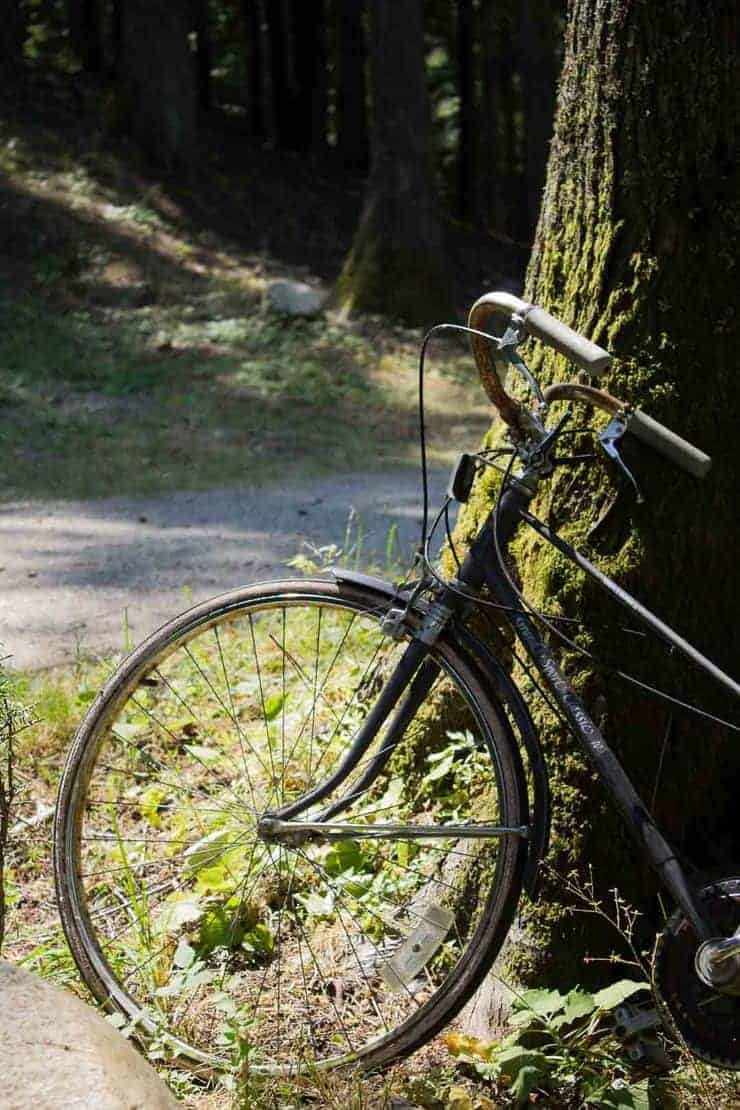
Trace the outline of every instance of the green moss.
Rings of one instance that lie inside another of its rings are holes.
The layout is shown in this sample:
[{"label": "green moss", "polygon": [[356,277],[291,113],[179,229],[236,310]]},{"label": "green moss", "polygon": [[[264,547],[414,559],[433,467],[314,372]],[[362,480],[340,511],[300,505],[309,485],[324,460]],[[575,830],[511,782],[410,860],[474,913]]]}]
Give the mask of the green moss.
[{"label": "green moss", "polygon": [[[715,456],[714,470],[704,486],[634,442],[624,451],[647,497],[608,544],[591,544],[587,534],[612,495],[612,479],[602,466],[559,471],[538,496],[533,511],[731,673],[740,672],[740,598],[734,578],[740,537],[737,432],[740,391],[735,367],[733,321],[723,307],[735,279],[730,247],[738,228],[737,175],[728,156],[738,124],[738,96],[731,79],[731,55],[716,12],[679,2],[657,22],[649,4],[613,0],[597,15],[584,0],[571,4],[558,112],[541,217],[528,275],[526,295],[611,349],[617,357],[602,387],[642,408]],[[645,798],[650,803],[664,743],[669,744],[655,801],[655,816],[677,847],[721,873],[736,872],[740,843],[733,815],[740,764],[737,744],[719,729],[667,710],[590,668],[587,659],[565,650],[560,661]],[[615,883],[642,909],[645,944],[660,921],[653,880],[581,752],[559,723],[534,706],[550,769],[554,812],[550,862],[558,871],[584,873],[593,864],[597,890],[606,896]],[[580,646],[613,655],[626,670],[722,713],[733,711],[705,682],[635,636],[602,635],[601,626],[615,622],[616,612],[591,583],[531,533],[519,535],[513,547],[525,595],[538,607],[586,622],[573,633]],[[594,919],[572,915],[562,889],[552,877],[545,885],[546,902],[525,906],[522,918],[531,942],[511,956],[511,970],[524,980],[544,974],[564,983],[588,978],[581,961],[586,951],[605,955],[620,939],[595,928]],[[457,528],[457,540],[468,540],[482,523],[496,494],[497,482],[487,477],[478,484]],[[559,356],[537,347],[526,358],[542,383],[573,378],[573,369]],[[572,425],[605,422],[577,408]]]}]

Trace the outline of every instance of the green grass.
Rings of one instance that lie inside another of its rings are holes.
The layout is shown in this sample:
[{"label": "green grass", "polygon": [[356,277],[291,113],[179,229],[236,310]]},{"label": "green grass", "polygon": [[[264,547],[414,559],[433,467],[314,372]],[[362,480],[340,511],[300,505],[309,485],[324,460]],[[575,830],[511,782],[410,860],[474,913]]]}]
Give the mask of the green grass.
[{"label": "green grass", "polygon": [[[509,1059],[516,1033],[507,1042],[491,1045],[453,1035],[448,1039],[453,1056],[441,1047],[399,1065],[386,1077],[362,1077],[349,1073],[327,1076],[311,1072],[299,1080],[268,1081],[249,1070],[249,1053],[240,1057],[234,1040],[234,1060],[242,1068],[211,1090],[198,1085],[182,1070],[162,1072],[188,1106],[202,1110],[247,1106],[260,1110],[321,1106],[360,1110],[390,1106],[392,1098],[406,1098],[415,1106],[477,1110],[514,1106],[512,1089],[497,1071],[499,1060]],[[17,738],[17,768],[20,794],[15,817],[31,817],[52,800],[61,762],[75,726],[114,661],[94,663],[81,660],[73,667],[46,674],[13,677],[13,693],[30,706],[40,723]],[[32,826],[10,846],[10,908],[5,956],[86,996],[57,924],[49,878],[49,823]],[[580,1106],[569,1072],[587,1062],[592,1084],[617,1092],[626,1088],[610,1086],[615,1078],[643,1091],[645,1074],[632,1069],[614,1042],[595,1040],[590,1029],[579,1039],[568,1031],[562,1053],[532,1051],[545,1074],[533,1078],[550,1088],[542,1104],[564,1110]],[[737,1104],[736,1078],[704,1066],[679,1053],[675,1072],[650,1085],[656,1110],[716,1110]],[[150,973],[174,988],[173,1002],[208,962],[210,944],[223,945],[223,922],[212,913],[187,931]],[[459,738],[452,737],[447,748],[432,759],[421,799],[424,806],[436,805],[449,818],[459,802],[455,779],[440,774],[446,761],[453,770]],[[139,730],[136,749],[167,757],[171,773],[189,782],[183,761],[186,748],[165,737],[154,738],[150,724],[133,705],[125,720]],[[181,657],[164,671],[205,717],[214,713],[213,691]],[[139,795],[142,828],[174,831],[178,813],[160,809],[164,801],[151,783]],[[217,909],[218,869],[199,861],[193,868],[203,896]],[[270,957],[254,947],[261,921],[243,921],[242,930],[258,967]],[[118,884],[132,905],[139,895],[134,858]],[[340,875],[349,860],[351,881],[358,883],[364,866],[353,853],[338,852],[336,868]],[[152,945],[150,916],[145,912],[132,943],[146,953]],[[219,714],[214,716],[210,738],[196,738],[186,729],[184,744],[219,744]],[[219,667],[215,643],[210,656],[199,654],[200,663],[213,676]],[[268,705],[281,670],[273,666],[265,674]],[[269,723],[274,742],[279,744],[280,707]],[[299,629],[296,645],[312,639],[313,628]],[[326,930],[330,923],[317,908],[316,930]],[[253,700],[255,692],[246,675],[241,694]],[[172,732],[177,737],[182,726],[173,703]],[[476,789],[475,777],[465,779],[462,797]],[[110,861],[122,847],[113,843],[102,861]],[[229,659],[233,653],[225,634],[221,646]],[[310,874],[304,874],[305,895],[312,893]],[[243,653],[237,649],[233,662],[243,667]],[[546,1001],[556,992],[530,992]],[[460,763],[460,774],[468,774],[468,760]],[[245,704],[244,721],[251,720],[252,710]],[[229,943],[235,939],[234,930],[227,924]],[[198,782],[207,782],[196,766]],[[125,796],[116,788],[112,797]]]},{"label": "green grass", "polygon": [[[0,444],[5,460],[2,498],[82,498],[284,480],[307,474],[417,463],[416,418],[416,338],[383,322],[365,320],[339,326],[330,319],[286,320],[264,309],[264,290],[271,276],[285,276],[286,265],[268,256],[256,257],[236,240],[177,218],[160,186],[143,187],[111,153],[91,152],[82,166],[59,134],[29,132],[0,120],[0,166],[5,172],[3,201],[11,228],[0,268]],[[432,460],[449,462],[466,444],[478,443],[489,414],[471,359],[461,345],[440,344],[432,354],[427,392]]]}]

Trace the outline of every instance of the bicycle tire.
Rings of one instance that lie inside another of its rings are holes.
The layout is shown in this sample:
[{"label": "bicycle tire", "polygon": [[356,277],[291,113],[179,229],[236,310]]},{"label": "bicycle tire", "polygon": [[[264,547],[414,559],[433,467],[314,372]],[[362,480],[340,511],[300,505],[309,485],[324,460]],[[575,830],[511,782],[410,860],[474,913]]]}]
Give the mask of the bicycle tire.
[{"label": "bicycle tire", "polygon": [[[369,588],[323,579],[301,579],[247,586],[194,607],[159,629],[122,662],[92,704],[73,741],[61,779],[54,825],[54,870],[62,925],[83,980],[105,1008],[122,1013],[142,1042],[158,1040],[170,1055],[205,1070],[228,1066],[229,1044],[248,1035],[253,1068],[276,1075],[355,1062],[374,1069],[415,1051],[455,1016],[486,975],[510,926],[520,892],[526,841],[514,835],[479,842],[475,852],[450,837],[404,850],[403,843],[342,841],[336,847],[292,851],[290,877],[280,848],[276,859],[254,832],[258,791],[300,796],[326,756],[330,770],[347,749],[334,699],[363,650],[376,652],[342,711],[358,723],[403,647],[379,632],[389,599]],[[406,815],[420,805],[441,825],[446,806],[512,827],[527,820],[527,799],[521,763],[502,707],[495,703],[471,660],[453,639],[444,635],[432,650],[441,672],[435,696],[463,711],[463,731],[446,734],[426,711],[413,720],[408,736],[434,734],[436,748],[412,748],[417,766],[404,765],[399,750],[367,798]],[[446,897],[454,920],[413,982],[386,967],[400,949],[405,953]],[[317,628],[313,673],[298,664],[288,627],[297,643],[308,645],[314,633]],[[319,685],[321,624],[336,653]],[[307,719],[299,688],[313,687],[311,743],[303,739]],[[470,907],[474,872],[490,876],[486,894]],[[374,824],[373,815],[355,798],[349,818]],[[326,971],[354,957],[355,974],[330,978]],[[452,802],[433,800],[429,775],[452,795]],[[281,969],[299,963],[303,978],[300,991]],[[238,691],[230,685],[225,661],[237,667]],[[269,1017],[262,995],[269,977],[273,1011]],[[190,711],[192,719],[175,721],[173,706]],[[265,744],[249,728],[260,715]],[[248,1032],[244,1017],[245,997],[253,1009]],[[406,778],[416,784],[417,798],[409,802]],[[309,952],[315,969],[309,982],[304,968]],[[350,1022],[362,1045],[353,1044],[346,1022]],[[281,1032],[281,983],[286,1008]],[[221,943],[208,948],[222,924]],[[266,651],[258,658],[256,634]],[[368,959],[357,950],[367,942]]]}]

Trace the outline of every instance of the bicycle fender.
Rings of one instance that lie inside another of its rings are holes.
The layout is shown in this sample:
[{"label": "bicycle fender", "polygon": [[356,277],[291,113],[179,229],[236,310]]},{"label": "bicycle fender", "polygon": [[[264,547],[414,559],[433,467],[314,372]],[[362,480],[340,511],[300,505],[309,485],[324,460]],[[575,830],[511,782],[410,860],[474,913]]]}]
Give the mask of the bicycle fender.
[{"label": "bicycle fender", "polygon": [[[513,731],[530,773],[533,793],[533,834],[530,839],[523,880],[524,889],[533,901],[537,897],[540,865],[548,850],[550,831],[550,793],[546,763],[536,728],[523,698],[505,667],[485,643],[463,626],[456,624],[453,634],[478,670],[483,685],[487,685],[508,710],[514,726]],[[378,577],[336,566],[329,569],[330,574],[339,581],[346,581],[376,592],[389,601],[408,595],[409,591],[397,591],[392,582]],[[415,608],[422,614],[427,608],[426,602],[416,602]]]}]

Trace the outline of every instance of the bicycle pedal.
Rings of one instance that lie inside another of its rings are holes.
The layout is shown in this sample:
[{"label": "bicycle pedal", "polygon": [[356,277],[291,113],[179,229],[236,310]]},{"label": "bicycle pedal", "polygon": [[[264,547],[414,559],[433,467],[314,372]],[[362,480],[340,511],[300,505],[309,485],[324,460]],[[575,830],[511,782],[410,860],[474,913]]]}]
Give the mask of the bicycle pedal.
[{"label": "bicycle pedal", "polygon": [[673,1067],[673,1062],[664,1047],[656,1039],[639,1037],[629,1043],[626,1048],[627,1054],[632,1062],[657,1071],[670,1071]]},{"label": "bicycle pedal", "polygon": [[662,1025],[660,1016],[656,1008],[651,1006],[638,1006],[626,1004],[617,1008],[615,1012],[615,1035],[625,1043],[647,1030],[656,1028]]}]

